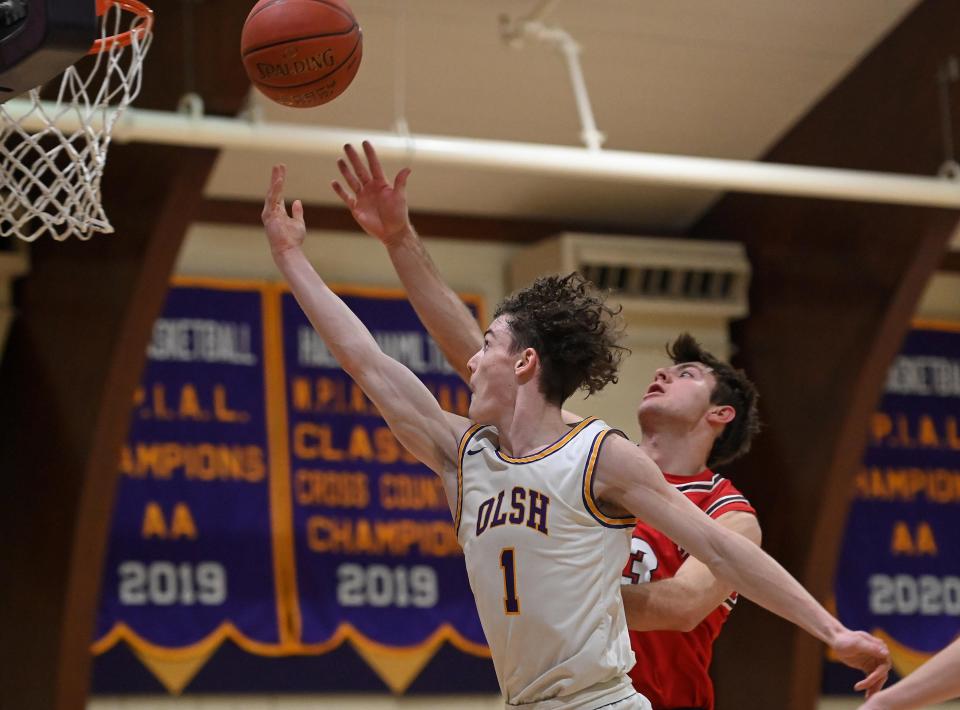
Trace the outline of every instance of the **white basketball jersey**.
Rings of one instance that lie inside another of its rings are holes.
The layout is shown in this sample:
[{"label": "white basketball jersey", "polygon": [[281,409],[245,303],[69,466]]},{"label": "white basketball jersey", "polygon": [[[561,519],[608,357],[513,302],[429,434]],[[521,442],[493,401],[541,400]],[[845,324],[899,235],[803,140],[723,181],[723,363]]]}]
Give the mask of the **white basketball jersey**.
[{"label": "white basketball jersey", "polygon": [[615,701],[634,694],[626,673],[634,663],[620,592],[620,579],[635,518],[611,518],[602,512],[593,497],[592,476],[603,438],[619,434],[594,417],[580,423],[561,439],[536,454],[518,459],[500,453],[498,431],[492,426],[474,426],[464,436],[459,449],[458,496],[455,522],[481,621],[490,648],[501,690],[509,706],[536,703],[543,708],[596,707],[597,700]]}]

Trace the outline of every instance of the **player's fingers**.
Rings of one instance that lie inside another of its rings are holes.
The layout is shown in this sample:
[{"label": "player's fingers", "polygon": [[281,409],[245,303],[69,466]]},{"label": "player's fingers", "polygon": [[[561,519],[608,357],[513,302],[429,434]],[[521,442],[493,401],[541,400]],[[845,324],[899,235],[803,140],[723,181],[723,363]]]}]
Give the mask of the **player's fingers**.
[{"label": "player's fingers", "polygon": [[869,698],[878,692],[883,688],[883,682],[878,682],[869,686],[859,683],[854,687],[855,691],[864,693],[865,698]]},{"label": "player's fingers", "polygon": [[301,200],[298,199],[293,202],[292,208],[292,215],[294,219],[302,223],[303,223],[304,219],[303,213],[304,215],[303,205]]},{"label": "player's fingers", "polygon": [[858,691],[866,691],[870,693],[874,692],[882,686],[886,679],[889,668],[886,664],[880,664],[865,678],[855,684],[854,689]]},{"label": "player's fingers", "polygon": [[337,165],[342,175],[351,189],[355,193],[359,193],[362,187],[360,183],[354,175],[343,159],[338,159]]},{"label": "player's fingers", "polygon": [[282,202],[282,194],[285,178],[285,166],[282,164],[273,165],[270,183],[265,201],[265,209],[274,207],[278,203]]},{"label": "player's fingers", "polygon": [[348,208],[352,210],[356,200],[350,195],[346,191],[337,181],[332,181],[331,184],[332,188]]},{"label": "player's fingers", "polygon": [[407,180],[412,170],[408,167],[401,170],[396,176],[394,184],[394,189],[398,191],[402,194],[404,194]]},{"label": "player's fingers", "polygon": [[866,689],[865,694],[865,698],[869,698],[879,692],[883,687],[883,683],[878,683],[871,687]]},{"label": "player's fingers", "polygon": [[372,176],[375,180],[385,180],[381,164],[375,150],[370,142],[366,140],[362,142],[362,146],[369,165]]},{"label": "player's fingers", "polygon": [[370,174],[367,169],[362,160],[351,144],[345,144],[344,149],[345,153],[353,169],[356,176],[361,184],[365,184],[371,180]]}]

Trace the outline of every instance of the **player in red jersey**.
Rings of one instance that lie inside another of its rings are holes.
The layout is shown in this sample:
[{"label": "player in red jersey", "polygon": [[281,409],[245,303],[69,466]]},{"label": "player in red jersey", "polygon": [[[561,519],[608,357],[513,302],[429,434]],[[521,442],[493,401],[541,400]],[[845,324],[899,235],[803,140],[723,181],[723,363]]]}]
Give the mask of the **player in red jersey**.
[{"label": "player in red jersey", "polygon": [[[745,453],[757,428],[756,391],[745,376],[703,350],[691,336],[680,336],[668,351],[676,364],[659,370],[637,408],[643,435],[642,447],[670,481],[720,524],[760,544],[760,530],[753,508],[732,484],[709,470]],[[631,556],[624,571],[622,595],[637,662],[631,674],[636,689],[651,700],[654,710],[713,709],[713,688],[708,672],[713,643],[737,596],[714,577],[707,566],[683,553],[670,539],[641,524],[634,531]],[[333,187],[363,229],[384,244],[416,312],[453,367],[469,381],[468,361],[484,341],[474,317],[444,281],[409,221],[405,193],[409,169],[400,170],[392,185],[385,180],[372,146],[364,144],[365,156],[381,175],[373,180],[353,147],[345,146],[347,159],[337,163],[352,194],[335,181]],[[567,423],[579,422],[580,418],[564,411]],[[876,690],[862,681],[855,686],[857,690]]]},{"label": "player in red jersey", "polygon": [[[731,482],[710,470],[745,454],[758,427],[755,388],[742,372],[715,358],[688,335],[681,335],[667,351],[675,366],[660,369],[638,406],[638,418],[643,434],[641,446],[663,471],[667,480],[715,520],[760,544],[760,530],[753,507]],[[639,521],[631,538],[631,556],[624,568],[622,592],[633,649],[640,660],[630,672],[635,688],[649,699],[655,710],[694,708],[710,710],[714,707],[713,685],[709,673],[713,644],[736,601],[736,594],[725,588],[700,561],[690,557],[661,532]]]}]

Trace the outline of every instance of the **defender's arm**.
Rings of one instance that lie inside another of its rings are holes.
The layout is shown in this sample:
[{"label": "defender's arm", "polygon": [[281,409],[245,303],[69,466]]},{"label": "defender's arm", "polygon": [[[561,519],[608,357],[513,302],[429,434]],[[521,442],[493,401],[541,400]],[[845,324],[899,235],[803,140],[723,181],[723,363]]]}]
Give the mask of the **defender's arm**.
[{"label": "defender's arm", "polygon": [[[362,143],[367,165],[350,144],[344,147],[346,159],[338,159],[338,167],[351,192],[334,180],[332,187],[362,229],[385,245],[396,272],[418,316],[451,365],[466,383],[471,377],[466,363],[483,346],[483,332],[470,311],[444,280],[409,219],[406,186],[411,169],[405,167],[396,176],[392,185],[387,181],[375,149],[367,140]],[[578,423],[583,417],[564,411],[564,421],[569,424]]]},{"label": "defender's arm", "polygon": [[340,171],[354,195],[350,195],[339,183],[333,182],[333,189],[350,210],[358,224],[369,234],[385,244],[395,269],[417,314],[448,360],[464,381],[469,381],[468,360],[482,347],[483,337],[477,321],[457,295],[444,281],[410,221],[406,196],[406,184],[410,169],[400,171],[391,186],[386,179],[378,157],[372,145],[364,140],[363,146],[369,169],[351,145],[345,146],[346,160],[337,161]]},{"label": "defender's arm", "polygon": [[[621,592],[629,628],[636,631],[671,630],[688,632],[697,626],[730,595],[731,589],[724,581],[717,578],[706,565],[691,556],[680,567],[673,578],[646,583],[621,585]],[[758,546],[761,540],[761,531],[755,515],[744,511],[734,511],[715,518],[718,524],[742,535]]]}]

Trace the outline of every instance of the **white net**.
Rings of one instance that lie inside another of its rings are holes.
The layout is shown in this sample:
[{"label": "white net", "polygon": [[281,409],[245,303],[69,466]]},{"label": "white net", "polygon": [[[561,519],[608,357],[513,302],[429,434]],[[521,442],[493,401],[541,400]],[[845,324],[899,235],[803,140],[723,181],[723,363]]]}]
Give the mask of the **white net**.
[{"label": "white net", "polygon": [[127,106],[140,91],[143,60],[152,39],[151,20],[142,11],[150,12],[134,0],[110,0],[100,18],[100,51],[70,67],[62,74],[55,98],[41,100],[40,88],[31,90],[26,98],[15,99],[0,105],[0,236],[32,241],[47,233],[58,241],[73,235],[88,240],[94,232],[111,233],[113,229],[102,207],[100,186],[113,127]]}]

